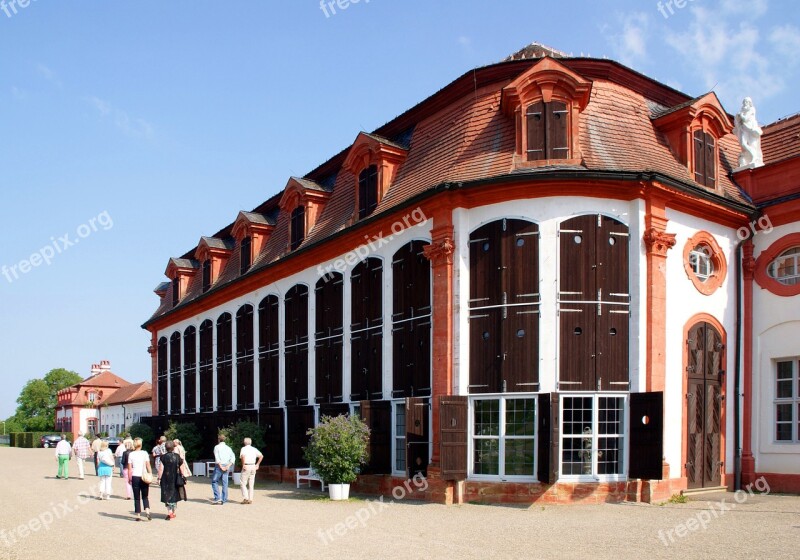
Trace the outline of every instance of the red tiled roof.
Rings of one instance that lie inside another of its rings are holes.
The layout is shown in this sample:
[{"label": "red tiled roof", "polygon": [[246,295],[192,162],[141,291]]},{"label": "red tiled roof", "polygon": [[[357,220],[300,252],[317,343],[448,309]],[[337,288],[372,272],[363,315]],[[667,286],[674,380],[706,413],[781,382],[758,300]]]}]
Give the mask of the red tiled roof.
[{"label": "red tiled roof", "polygon": [[[501,89],[539,60],[500,63],[481,71],[500,75],[495,81],[483,84],[475,90],[465,90],[460,99],[443,104],[440,91],[428,100],[441,109],[415,123],[408,144],[408,157],[399,168],[393,183],[375,211],[374,215],[389,211],[408,200],[447,182],[463,182],[504,176],[514,172],[515,129],[513,120],[500,110]],[[655,127],[651,119],[657,112],[670,111],[662,102],[686,103],[690,98],[610,61],[573,60],[575,67],[592,71],[593,84],[591,98],[580,119],[580,145],[583,161],[576,171],[615,171],[659,173],[702,191],[687,168],[673,154],[665,138]],[[340,166],[347,154],[345,150],[309,174],[316,181],[322,183],[325,177],[336,177],[331,196],[317,222],[306,235],[303,246],[319,242],[349,226],[352,222],[355,199],[355,178]],[[719,141],[721,168],[718,180],[724,197],[739,204],[750,204],[728,177],[738,157],[739,147],[735,137],[729,133]],[[287,255],[289,218],[282,211],[277,218],[275,228],[261,254],[255,259],[251,270],[257,270]],[[220,286],[239,279],[239,252],[234,250],[214,287]],[[194,275],[181,305],[202,295],[202,275]],[[171,298],[166,296],[151,320],[172,311]],[[405,128],[394,132],[408,131],[408,114],[425,114],[418,106],[397,118]],[[280,193],[258,207],[257,212],[267,212],[278,204]],[[375,134],[391,136],[394,121],[378,129]],[[460,79],[447,87],[464,89]],[[560,59],[568,68],[572,59]],[[231,230],[230,225],[215,236]]]},{"label": "red tiled roof", "polygon": [[112,405],[151,400],[152,396],[152,388],[150,382],[139,382],[141,383],[132,384],[117,390],[109,399],[105,401],[105,404]]},{"label": "red tiled roof", "polygon": [[800,156],[800,113],[763,127],[762,145],[762,149],[765,165],[767,165],[790,158]]},{"label": "red tiled roof", "polygon": [[91,376],[85,379],[75,386],[86,387],[122,387],[130,385],[130,383],[110,371],[104,371],[96,375]]}]

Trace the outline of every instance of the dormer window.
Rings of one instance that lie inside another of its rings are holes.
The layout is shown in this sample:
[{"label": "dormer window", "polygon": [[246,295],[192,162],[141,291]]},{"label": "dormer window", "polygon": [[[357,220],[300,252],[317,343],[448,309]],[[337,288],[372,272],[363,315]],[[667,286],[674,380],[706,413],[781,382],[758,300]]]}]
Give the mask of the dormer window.
[{"label": "dormer window", "polygon": [[293,210],[291,214],[290,229],[290,250],[294,251],[296,249],[301,245],[305,237],[305,206],[299,206]]},{"label": "dormer window", "polygon": [[207,259],[203,261],[202,268],[202,289],[203,293],[207,292],[211,286],[211,259]]},{"label": "dormer window", "polygon": [[244,237],[240,243],[240,275],[244,275],[248,271],[251,266],[252,262],[252,245],[250,237]]},{"label": "dormer window", "polygon": [[172,306],[174,307],[178,305],[180,298],[179,286],[180,282],[177,276],[171,280],[171,284],[172,284],[171,288],[172,296]]},{"label": "dormer window", "polygon": [[378,169],[376,165],[370,165],[361,172],[359,176],[358,196],[359,208],[358,218],[362,219],[370,215],[378,205]]},{"label": "dormer window", "polygon": [[712,135],[702,130],[696,130],[693,135],[694,143],[694,167],[695,181],[700,184],[710,188],[716,188],[716,164],[717,160],[716,141]]},{"label": "dormer window", "polygon": [[570,155],[569,140],[569,113],[566,103],[558,101],[545,102],[539,101],[528,105],[525,116],[526,120],[527,144],[527,161],[551,160],[556,159],[569,159]]},{"label": "dormer window", "polygon": [[581,114],[588,104],[591,94],[592,82],[577,74],[556,60],[545,56],[503,89],[501,103],[503,111],[515,120],[516,134],[515,167],[536,167],[553,163],[566,164],[580,164],[579,122]]},{"label": "dormer window", "polygon": [[96,393],[93,391],[88,393],[88,399],[89,403],[93,404],[95,402],[96,398]]}]

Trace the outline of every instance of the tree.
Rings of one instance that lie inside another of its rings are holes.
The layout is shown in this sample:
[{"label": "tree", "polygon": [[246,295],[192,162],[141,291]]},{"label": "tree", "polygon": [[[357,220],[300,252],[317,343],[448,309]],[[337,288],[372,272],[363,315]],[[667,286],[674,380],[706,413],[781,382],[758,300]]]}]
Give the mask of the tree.
[{"label": "tree", "polygon": [[186,461],[190,463],[200,458],[203,448],[203,440],[200,431],[194,423],[178,423],[170,422],[169,427],[164,434],[168,440],[172,440],[176,439],[180,440],[186,452]]},{"label": "tree", "polygon": [[61,368],[51,370],[41,379],[32,379],[27,382],[16,401],[18,405],[15,416],[25,431],[46,431],[53,430],[58,391],[82,381],[81,376],[74,372]]},{"label": "tree", "polygon": [[265,443],[264,437],[265,435],[265,428],[253,422],[245,421],[241,421],[235,424],[219,430],[220,434],[225,435],[226,441],[233,451],[237,461],[239,461],[239,454],[243,445],[243,441],[245,437],[251,438],[253,446],[260,450],[264,449]]},{"label": "tree", "polygon": [[143,449],[146,449],[154,443],[155,439],[155,435],[151,427],[146,424],[140,423],[133,423],[128,429],[132,438],[141,438],[143,442]]}]

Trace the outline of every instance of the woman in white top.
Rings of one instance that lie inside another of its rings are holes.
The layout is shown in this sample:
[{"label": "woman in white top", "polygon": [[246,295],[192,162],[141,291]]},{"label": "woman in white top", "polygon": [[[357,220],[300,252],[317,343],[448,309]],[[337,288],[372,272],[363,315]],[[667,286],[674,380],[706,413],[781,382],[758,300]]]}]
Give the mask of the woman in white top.
[{"label": "woman in white top", "polygon": [[140,498],[145,512],[147,521],[152,520],[151,516],[149,502],[149,483],[142,482],[142,475],[146,472],[152,475],[152,471],[149,454],[142,450],[142,438],[134,438],[134,450],[128,454],[128,479],[132,486],[134,497],[135,512],[137,517],[137,521],[144,519],[141,515]]}]

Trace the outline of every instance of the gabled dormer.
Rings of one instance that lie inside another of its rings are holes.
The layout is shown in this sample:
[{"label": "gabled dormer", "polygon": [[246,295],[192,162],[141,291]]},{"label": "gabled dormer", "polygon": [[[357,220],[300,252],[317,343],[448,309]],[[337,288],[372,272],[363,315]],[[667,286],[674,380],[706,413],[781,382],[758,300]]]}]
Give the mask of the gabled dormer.
[{"label": "gabled dormer", "polygon": [[370,215],[375,209],[388,191],[395,178],[400,165],[404,162],[408,154],[407,148],[388,139],[361,131],[352,145],[342,166],[344,170],[349,171],[355,178],[356,219],[362,219]]},{"label": "gabled dormer", "polygon": [[226,264],[232,253],[233,246],[233,242],[230,238],[225,240],[211,237],[202,237],[195,253],[196,260],[200,263],[200,267],[202,271],[202,290],[205,294],[219,278]]},{"label": "gabled dormer", "polygon": [[186,294],[191,280],[201,267],[198,262],[192,259],[180,258],[171,258],[166,269],[165,274],[170,280],[171,286],[171,299],[173,307],[177,306]]},{"label": "gabled dormer", "polygon": [[503,88],[501,104],[503,111],[515,121],[516,141],[514,167],[531,167],[558,164],[581,164],[581,155],[579,145],[580,115],[589,103],[592,86],[592,82],[575,73],[559,62],[549,56],[544,58]]},{"label": "gabled dormer", "polygon": [[166,296],[169,291],[171,285],[170,282],[161,282],[155,287],[154,292],[158,297],[162,299],[166,297]]},{"label": "gabled dormer", "polygon": [[719,141],[725,135],[731,133],[733,125],[714,92],[710,92],[704,95],[686,102],[659,114],[653,121],[656,128],[664,134],[675,157],[688,168],[696,183],[717,190],[720,172]]},{"label": "gabled dormer", "polygon": [[271,217],[264,214],[242,211],[238,215],[232,229],[232,235],[235,240],[237,249],[239,252],[240,274],[245,274],[250,268],[265,246],[275,227],[275,220]]},{"label": "gabled dormer", "polygon": [[289,217],[289,240],[288,247],[290,251],[297,249],[302,243],[321,215],[331,195],[331,189],[311,180],[301,178],[291,177],[286,186],[279,204],[281,211],[286,213]]}]

